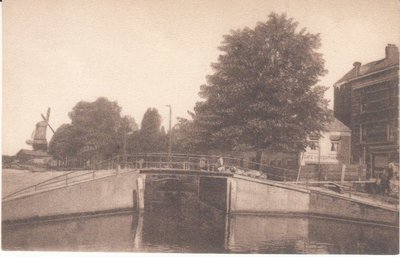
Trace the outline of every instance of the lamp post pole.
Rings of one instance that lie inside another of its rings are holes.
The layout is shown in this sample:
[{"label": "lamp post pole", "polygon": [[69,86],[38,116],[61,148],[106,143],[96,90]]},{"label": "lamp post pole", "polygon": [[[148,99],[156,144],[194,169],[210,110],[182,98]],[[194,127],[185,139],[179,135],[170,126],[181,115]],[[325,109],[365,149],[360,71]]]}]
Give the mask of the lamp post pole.
[{"label": "lamp post pole", "polygon": [[126,171],[127,167],[127,136],[132,134],[132,130],[131,132],[128,132],[124,134],[124,143],[123,147],[124,155],[124,168]]},{"label": "lamp post pole", "polygon": [[165,106],[169,107],[169,137],[168,152],[169,162],[171,162],[172,143],[172,133],[171,129],[172,115],[172,107],[171,105],[167,105]]},{"label": "lamp post pole", "polygon": [[127,146],[126,148],[127,142],[127,135],[125,132],[124,137],[124,146],[123,144],[124,148],[123,147],[124,155],[124,168],[126,171],[127,166],[126,168],[127,164],[127,148],[126,150]]}]

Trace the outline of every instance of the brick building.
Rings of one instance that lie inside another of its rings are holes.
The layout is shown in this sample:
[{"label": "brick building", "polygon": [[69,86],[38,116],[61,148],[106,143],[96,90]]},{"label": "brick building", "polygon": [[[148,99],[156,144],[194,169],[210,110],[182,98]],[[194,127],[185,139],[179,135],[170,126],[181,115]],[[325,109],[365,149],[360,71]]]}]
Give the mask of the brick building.
[{"label": "brick building", "polygon": [[359,62],[355,62],[352,69],[334,84],[334,116],[352,129],[351,154],[351,159],[353,163],[358,163],[367,165],[368,175],[376,176],[389,162],[399,162],[399,129],[398,125],[399,107],[399,53],[398,48],[394,45],[388,44],[385,50],[385,58],[380,60],[368,63],[363,65]]}]

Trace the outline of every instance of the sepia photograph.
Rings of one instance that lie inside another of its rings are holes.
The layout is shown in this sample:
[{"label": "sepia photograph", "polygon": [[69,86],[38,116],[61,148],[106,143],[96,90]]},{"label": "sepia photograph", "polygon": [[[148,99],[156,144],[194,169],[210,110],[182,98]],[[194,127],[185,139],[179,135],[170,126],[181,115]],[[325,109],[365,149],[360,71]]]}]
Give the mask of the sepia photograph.
[{"label": "sepia photograph", "polygon": [[107,0],[6,0],[1,3],[2,23],[2,85],[1,254],[30,254],[47,253],[68,254],[109,253],[260,254],[326,254],[399,255],[399,87],[400,0]]}]

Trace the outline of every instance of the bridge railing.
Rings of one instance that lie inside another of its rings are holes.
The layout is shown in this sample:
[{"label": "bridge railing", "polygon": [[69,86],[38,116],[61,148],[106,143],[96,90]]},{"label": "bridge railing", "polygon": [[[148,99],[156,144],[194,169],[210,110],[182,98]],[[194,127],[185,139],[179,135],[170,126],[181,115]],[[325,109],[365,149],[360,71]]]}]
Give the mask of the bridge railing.
[{"label": "bridge railing", "polygon": [[108,160],[103,161],[96,166],[96,169],[115,168],[119,167],[123,169],[126,168],[133,169],[154,168],[165,169],[167,168],[189,170],[222,171],[220,170],[240,173],[254,177],[260,177],[280,181],[296,181],[297,177],[297,170],[293,170],[285,168],[272,166],[266,164],[253,162],[248,160],[231,157],[222,156],[223,163],[222,168],[218,160],[221,156],[213,155],[194,155],[174,153],[170,155],[166,153],[139,153],[139,154],[123,156],[116,156]]},{"label": "bridge railing", "polygon": [[41,182],[36,184],[14,192],[3,197],[2,200],[5,200],[42,191],[46,191],[52,189],[65,187],[73,185],[79,183],[87,181],[93,180],[104,177],[117,175],[120,172],[125,172],[117,169],[110,169],[98,170],[92,169],[94,170],[88,170],[74,171],[63,174]]},{"label": "bridge railing", "polygon": [[297,171],[287,169],[249,161],[244,159],[222,156],[223,164],[222,167],[218,160],[221,156],[211,155],[194,155],[174,153],[175,154],[159,153],[141,153],[139,154],[122,156],[118,155],[106,160],[97,163],[92,170],[75,171],[66,173],[17,191],[3,197],[4,200],[51,189],[65,187],[75,184],[103,177],[116,175],[123,172],[141,169],[169,169],[192,170],[215,172],[231,172],[246,175],[251,177],[268,179],[280,181],[296,181]]}]

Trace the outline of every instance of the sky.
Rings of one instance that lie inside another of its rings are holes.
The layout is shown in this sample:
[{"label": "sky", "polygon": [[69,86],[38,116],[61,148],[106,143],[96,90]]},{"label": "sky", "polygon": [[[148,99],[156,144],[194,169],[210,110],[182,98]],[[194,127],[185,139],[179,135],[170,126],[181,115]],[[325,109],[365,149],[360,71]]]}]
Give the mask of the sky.
[{"label": "sky", "polygon": [[[355,61],[365,63],[384,58],[384,49],[388,42],[400,46],[400,3],[396,0],[241,0],[117,0],[11,0],[3,2],[3,10],[2,139],[2,154],[15,154],[21,149],[32,149],[24,143],[31,135],[36,123],[41,120],[41,115],[51,106],[50,125],[55,129],[64,123],[69,123],[68,113],[80,101],[93,101],[102,95],[122,106],[122,114],[132,115],[139,125],[147,108],[156,107],[162,116],[164,126],[168,128],[169,110],[165,105],[172,105],[173,125],[178,117],[188,117],[187,111],[193,109],[195,102],[201,100],[198,94],[201,85],[206,83],[206,76],[212,73],[210,64],[217,61],[222,36],[234,29],[247,27],[254,28],[257,22],[266,21],[270,12],[285,13],[299,23],[299,28],[305,27],[311,33],[320,33],[322,47],[318,50],[323,54],[328,74],[321,78],[320,84],[329,87],[325,97],[333,102],[333,84],[352,68]],[[51,138],[52,132],[48,130],[47,139]]]}]

